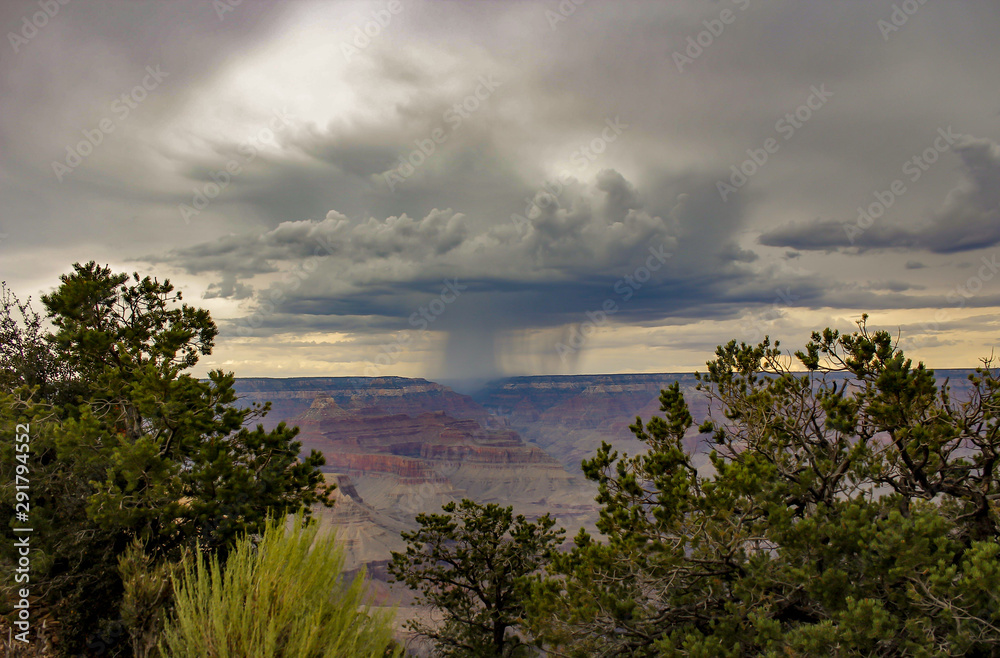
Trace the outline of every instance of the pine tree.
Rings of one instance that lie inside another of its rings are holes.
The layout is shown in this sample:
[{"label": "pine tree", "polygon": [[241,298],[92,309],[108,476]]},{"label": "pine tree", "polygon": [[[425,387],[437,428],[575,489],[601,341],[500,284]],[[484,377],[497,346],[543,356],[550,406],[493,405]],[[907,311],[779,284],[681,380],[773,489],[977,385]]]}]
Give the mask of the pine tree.
[{"label": "pine tree", "polygon": [[[320,490],[322,455],[315,452],[300,460],[296,429],[280,425],[272,431],[247,426],[268,411],[268,406],[238,407],[233,374],[215,370],[203,381],[185,372],[211,351],[218,330],[207,311],[183,304],[170,282],[116,273],[90,262],[61,277],[61,286],[42,298],[51,330],[44,330],[38,316],[9,296],[0,329],[13,339],[1,355],[7,389],[0,392],[0,504],[13,507],[14,429],[19,422],[31,428],[31,453],[32,595],[40,597],[35,608],[59,619],[65,652],[78,652],[97,642],[112,655],[128,652],[125,642],[106,642],[118,618],[123,586],[116,562],[137,538],[155,560],[178,560],[184,546],[217,552],[222,558],[242,534],[261,531],[268,515],[283,515],[316,502],[329,502],[328,491]],[[16,560],[10,526],[3,527],[0,557],[6,565]]]},{"label": "pine tree", "polygon": [[619,456],[607,443],[583,470],[599,486],[601,540],[581,532],[571,553],[555,557],[551,577],[537,583],[530,603],[534,626],[561,655],[592,656],[857,656],[998,655],[1000,645],[1000,380],[988,361],[971,376],[971,393],[956,401],[927,368],[906,358],[886,331],[870,331],[863,316],[856,333],[843,335],[830,329],[815,333],[792,371],[793,359],[767,340],[755,346],[732,342],[719,348],[697,388],[710,399],[710,415],[699,429],[712,438],[711,469],[699,469],[683,444],[694,421],[678,384],[661,392],[662,415],[630,428],[648,447],[646,454]]},{"label": "pine tree", "polygon": [[408,545],[405,552],[394,552],[388,570],[395,579],[420,592],[419,602],[443,612],[443,622],[439,627],[411,621],[410,630],[435,641],[435,655],[478,657],[492,656],[499,657],[529,655],[533,653],[519,631],[524,617],[527,577],[542,567],[562,540],[563,530],[553,530],[554,521],[547,513],[535,522],[528,522],[523,515],[513,516],[512,508],[491,504],[482,505],[464,498],[460,503],[451,502],[443,506],[443,514],[420,514],[415,518],[421,527],[416,531],[401,533]]}]

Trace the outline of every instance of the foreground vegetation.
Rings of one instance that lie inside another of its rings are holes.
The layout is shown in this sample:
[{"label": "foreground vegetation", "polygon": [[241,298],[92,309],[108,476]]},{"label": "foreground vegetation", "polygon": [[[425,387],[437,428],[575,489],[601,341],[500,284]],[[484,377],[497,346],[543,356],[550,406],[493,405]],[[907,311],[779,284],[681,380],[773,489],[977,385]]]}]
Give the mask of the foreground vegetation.
[{"label": "foreground vegetation", "polygon": [[319,658],[400,656],[402,651],[393,644],[391,615],[368,610],[363,572],[347,582],[341,576],[345,556],[331,533],[317,538],[317,524],[303,528],[300,513],[287,531],[284,523],[271,522],[256,545],[248,536],[241,539],[223,567],[217,556],[198,556],[186,561],[176,587],[175,610],[162,636],[164,654],[176,658],[242,658],[248,656],[271,658],[298,656]]},{"label": "foreground vegetation", "polygon": [[[599,488],[600,538],[579,532],[569,550],[555,551],[563,536],[548,516],[530,522],[508,508],[465,501],[417,518],[419,530],[402,535],[408,547],[395,555],[389,572],[440,612],[440,625],[412,627],[435,643],[438,656],[560,655],[565,656],[1000,656],[1000,382],[989,361],[971,375],[969,391],[957,400],[926,368],[907,359],[887,332],[870,330],[863,317],[856,332],[818,331],[801,351],[789,355],[770,343],[722,345],[697,380],[711,407],[699,430],[712,447],[707,464],[693,455],[699,433],[680,386],[661,391],[661,418],[637,419],[631,430],[649,447],[642,455],[620,455],[607,443],[583,468]],[[43,302],[45,319],[3,288],[0,330],[0,505],[14,509],[16,465],[30,463],[32,618],[56,621],[52,653],[116,656],[376,656],[400,652],[390,639],[388,618],[367,609],[361,580],[342,581],[342,554],[307,521],[308,507],[330,502],[319,471],[322,455],[300,458],[295,428],[249,427],[267,408],[237,408],[232,373],[213,372],[206,382],[185,373],[211,349],[217,330],[207,312],[183,305],[168,282],[117,274],[91,263],[77,266]],[[10,618],[17,558],[13,520],[1,528],[2,614]],[[19,460],[14,427],[30,425],[30,457]],[[275,520],[297,513],[287,527]]]},{"label": "foreground vegetation", "polygon": [[481,505],[466,499],[458,503],[451,502],[443,506],[443,514],[418,514],[419,531],[401,533],[408,546],[404,552],[394,552],[388,571],[393,578],[420,592],[418,603],[443,611],[443,622],[432,626],[415,620],[408,625],[412,632],[434,641],[436,656],[509,656],[534,654],[518,630],[525,616],[527,577],[535,573],[551,559],[562,540],[565,531],[553,529],[555,522],[546,514],[536,522],[529,522],[522,516],[513,517],[512,508],[493,504]]},{"label": "foreground vegetation", "polygon": [[[242,537],[262,533],[268,516],[279,518],[330,498],[321,486],[323,457],[315,452],[301,460],[295,429],[281,425],[269,432],[247,426],[268,411],[266,407],[237,408],[233,373],[212,372],[206,382],[185,373],[211,350],[218,330],[207,312],[184,304],[169,282],[116,273],[92,263],[75,265],[56,290],[42,298],[45,318],[3,287],[0,328],[0,507],[13,511],[16,502],[24,504],[32,527],[30,580],[32,627],[40,629],[42,619],[56,623],[54,652],[69,655],[83,653],[116,656],[143,652],[164,616],[142,608],[169,604],[169,591],[156,585],[187,551],[209,552],[223,562]],[[14,583],[18,555],[13,527],[20,525],[13,517],[0,528],[0,560],[4,589],[1,614],[7,614],[24,582]],[[15,468],[27,465],[31,496],[15,489]],[[16,452],[15,426],[28,426],[30,453]]]},{"label": "foreground vegetation", "polygon": [[714,442],[711,474],[697,468],[683,442],[693,420],[678,385],[661,393],[662,417],[631,428],[650,448],[646,455],[619,458],[606,444],[584,470],[600,487],[602,542],[581,534],[573,551],[554,560],[549,577],[536,582],[532,626],[541,638],[571,655],[743,655],[988,656],[1000,653],[1000,472],[1000,383],[988,363],[971,376],[971,396],[956,402],[927,369],[906,359],[887,332],[869,330],[863,317],[856,332],[846,336],[827,328],[795,355],[804,372],[791,371],[792,360],[766,340],[756,347],[732,343],[720,348],[698,386],[712,401],[711,417],[700,427]]},{"label": "foreground vegetation", "polygon": [[[661,416],[630,428],[649,448],[645,454],[621,457],[607,443],[584,467],[585,475],[599,485],[601,539],[580,532],[569,552],[554,553],[543,572],[524,576],[512,591],[526,611],[501,648],[452,655],[510,655],[525,648],[524,637],[555,656],[1000,656],[1000,382],[988,362],[971,376],[971,393],[957,402],[928,369],[905,358],[887,332],[869,330],[863,317],[856,332],[844,336],[827,328],[792,358],[767,340],[754,347],[733,342],[719,348],[697,388],[711,400],[710,415],[699,428],[713,443],[709,468],[697,466],[690,450],[694,420],[678,384],[661,392]],[[448,589],[449,578],[468,568],[461,562],[421,575],[425,585]],[[433,555],[438,545],[430,537],[411,536],[409,552]],[[439,604],[446,620],[460,623],[462,616],[445,604]],[[482,612],[491,610],[491,597],[480,595],[475,603]],[[476,547],[490,538],[463,537],[462,542]],[[473,551],[464,561],[485,559]],[[458,635],[440,642],[454,647]],[[444,518],[434,525],[453,528]]]}]

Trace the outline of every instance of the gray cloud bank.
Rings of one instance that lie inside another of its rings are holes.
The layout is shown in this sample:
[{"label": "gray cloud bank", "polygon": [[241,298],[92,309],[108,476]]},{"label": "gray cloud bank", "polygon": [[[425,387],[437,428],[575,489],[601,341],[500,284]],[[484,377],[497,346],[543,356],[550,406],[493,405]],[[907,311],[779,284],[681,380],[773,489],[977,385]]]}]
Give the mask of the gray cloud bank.
[{"label": "gray cloud bank", "polygon": [[[609,327],[631,330],[636,355],[656,345],[640,330],[699,326],[706,342],[726,342],[735,323],[783,320],[799,312],[836,320],[866,311],[904,312],[948,306],[947,295],[1000,245],[1000,41],[1000,8],[986,0],[928,3],[887,37],[879,22],[892,19],[892,0],[858,3],[744,2],[589,2],[564,15],[556,2],[476,3],[409,1],[364,42],[355,42],[381,2],[244,2],[219,16],[210,2],[96,1],[68,3],[26,42],[0,56],[0,195],[0,277],[32,286],[51,281],[74,260],[96,259],[176,277],[210,306],[224,329],[220,349],[239,337],[278,342],[311,332],[342,332],[359,343],[417,328],[447,335],[439,359],[454,377],[495,375],[513,350],[539,354],[539,369],[573,371],[574,362],[554,360],[555,345],[604,312]],[[717,186],[771,138],[781,144],[738,190],[721,199]],[[778,131],[818,87],[833,93],[786,141]],[[15,1],[0,7],[0,25],[16,33],[37,10],[38,3]],[[60,177],[52,173],[83,141],[88,154]],[[984,286],[965,306],[994,308],[995,293]],[[735,17],[718,35],[705,31],[725,8]],[[149,66],[167,75],[138,93]],[[125,117],[113,109],[124,93],[134,105]],[[651,367],[640,355],[628,367]]]}]

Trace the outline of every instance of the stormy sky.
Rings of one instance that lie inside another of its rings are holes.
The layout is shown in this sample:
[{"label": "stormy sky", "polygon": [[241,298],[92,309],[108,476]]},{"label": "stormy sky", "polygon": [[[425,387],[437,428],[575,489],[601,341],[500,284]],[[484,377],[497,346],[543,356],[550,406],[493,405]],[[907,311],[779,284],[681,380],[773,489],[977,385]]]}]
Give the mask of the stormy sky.
[{"label": "stormy sky", "polygon": [[994,0],[753,0],[429,2],[256,2],[252,0],[5,0],[0,9],[0,277],[24,297],[50,290],[73,262],[92,260],[174,281],[190,303],[210,309],[222,331],[202,370],[221,367],[242,376],[405,375],[456,381],[515,374],[684,371],[699,369],[719,342],[775,336],[791,348],[823,326],[850,329],[861,313],[900,336],[901,346],[933,367],[973,367],[996,346],[1000,321],[1000,8]]}]

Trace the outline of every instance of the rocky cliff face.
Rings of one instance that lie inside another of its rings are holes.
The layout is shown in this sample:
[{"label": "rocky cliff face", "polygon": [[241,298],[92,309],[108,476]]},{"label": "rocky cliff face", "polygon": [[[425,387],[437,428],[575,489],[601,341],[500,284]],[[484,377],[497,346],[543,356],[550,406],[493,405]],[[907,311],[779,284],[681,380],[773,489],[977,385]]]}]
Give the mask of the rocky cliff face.
[{"label": "rocky cliff face", "polygon": [[238,379],[235,387],[242,404],[272,402],[272,411],[262,422],[268,430],[283,420],[287,421],[308,411],[318,395],[327,396],[339,407],[349,412],[364,410],[369,413],[418,415],[423,412],[444,412],[455,418],[474,420],[486,424],[490,413],[468,396],[462,395],[445,386],[422,379],[395,377],[360,378],[336,377],[332,378],[254,378]]},{"label": "rocky cliff face", "polygon": [[[692,374],[635,374],[628,375],[544,376],[507,378],[493,383],[473,396],[482,405],[504,418],[526,439],[541,447],[571,472],[579,472],[581,461],[594,453],[605,440],[620,450],[632,454],[645,449],[628,428],[638,416],[647,422],[651,416],[659,414],[659,391],[678,380],[697,420],[702,418],[708,408],[704,396],[694,389],[696,382]],[[698,435],[692,430],[688,441],[690,450],[699,452]]]},{"label": "rocky cliff face", "polygon": [[[623,375],[540,376],[508,378],[494,382],[474,395],[475,400],[503,418],[527,440],[542,448],[571,472],[579,472],[582,459],[591,456],[605,440],[621,452],[635,453],[645,449],[628,428],[639,416],[646,423],[653,415],[660,415],[659,392],[678,380],[696,422],[686,437],[686,448],[695,454],[695,463],[704,466],[707,462],[706,454],[710,448],[695,429],[708,413],[707,397],[695,389],[696,380],[693,374],[630,374]],[[969,394],[968,370],[936,370],[939,386],[948,380],[955,398],[962,399]]]},{"label": "rocky cliff face", "polygon": [[[572,535],[582,524],[592,529],[595,518],[594,487],[579,475],[580,462],[607,440],[620,450],[633,453],[643,449],[627,428],[637,414],[646,419],[658,411],[658,391],[679,377],[672,375],[602,375],[590,376],[509,378],[493,384],[473,398],[426,380],[395,377],[343,378],[240,379],[236,385],[243,404],[272,401],[265,428],[283,421],[299,426],[304,450],[317,449],[325,454],[329,474],[347,478],[353,487],[344,511],[360,506],[378,515],[365,521],[369,527],[351,520],[356,545],[351,558],[369,564],[388,558],[389,541],[361,541],[361,534],[383,537],[387,518],[400,527],[412,527],[416,513],[439,511],[441,504],[464,497],[514,506],[517,512],[530,517],[552,512]],[[693,390],[693,377],[681,374],[686,389]],[[340,518],[340,512],[333,512],[328,521]]]},{"label": "rocky cliff face", "polygon": [[[393,454],[423,459],[457,460],[480,452],[478,459],[501,459],[500,453],[492,450],[483,452],[470,445],[449,447],[445,440],[451,431],[460,435],[477,435],[478,445],[509,441],[515,446],[523,446],[522,437],[545,451],[571,472],[579,473],[581,460],[593,454],[604,439],[631,453],[643,449],[627,428],[639,414],[644,420],[659,412],[658,396],[661,389],[679,378],[698,417],[701,396],[695,392],[693,375],[658,374],[654,375],[611,375],[517,377],[496,381],[472,397],[456,393],[447,387],[426,380],[395,377],[363,378],[301,378],[279,379],[255,378],[237,380],[237,390],[243,404],[272,401],[272,411],[262,422],[269,429],[284,419],[318,431],[323,430],[314,424],[322,415],[328,425],[338,417],[352,416],[354,434],[372,442],[389,416],[398,415],[414,419],[424,413],[444,413],[453,420],[473,421],[474,425],[455,425],[444,429],[431,445],[419,438],[409,444],[397,439],[416,432],[417,423],[400,419],[392,420]],[[396,460],[398,468],[415,468],[412,464]],[[501,432],[482,433],[486,429],[507,431],[506,440]],[[697,441],[692,439],[692,448],[697,450]],[[316,399],[324,400],[314,408]],[[532,457],[518,454],[517,459]]]},{"label": "rocky cliff face", "polygon": [[[274,406],[264,425],[271,428],[281,421],[300,426],[304,450],[317,449],[326,455],[326,472],[339,483],[336,507],[316,511],[326,526],[336,528],[348,551],[349,568],[368,567],[378,578],[391,551],[403,549],[400,531],[415,528],[416,513],[439,511],[442,504],[465,497],[512,506],[530,518],[550,512],[571,536],[583,525],[592,530],[596,515],[593,486],[579,476],[580,461],[593,454],[603,440],[613,444],[618,451],[633,454],[644,449],[627,428],[639,416],[645,421],[659,413],[659,390],[679,380],[697,424],[707,412],[706,398],[694,388],[696,379],[687,373],[646,375],[539,376],[509,378],[492,383],[473,397],[457,394],[448,387],[424,380],[395,377],[357,378],[238,379],[237,390],[243,404],[272,401]],[[967,371],[938,371],[939,383],[949,376],[957,399],[968,393]],[[698,461],[705,461],[703,442],[693,427],[686,442]],[[401,591],[390,594],[382,592],[400,602]]]},{"label": "rocky cliff face", "polygon": [[344,548],[346,556],[346,570],[353,570],[373,562],[373,556],[389,556],[390,552],[404,550],[405,546],[400,533],[405,530],[410,529],[410,525],[392,516],[381,512],[365,502],[347,475],[326,474],[326,484],[335,483],[337,488],[334,494],[335,505],[331,508],[316,506],[312,512],[320,521],[321,527],[336,530],[338,541]]},{"label": "rocky cliff face", "polygon": [[[423,411],[414,415],[385,412],[383,405],[366,407],[350,396],[340,396],[347,406],[341,406],[334,395],[324,392],[315,395],[307,410],[287,421],[299,426],[303,450],[320,450],[328,461],[323,470],[351,485],[339,495],[338,507],[321,513],[326,523],[345,529],[351,541],[349,568],[388,559],[390,550],[398,550],[398,544],[388,539],[386,533],[398,535],[400,529],[415,528],[416,513],[439,511],[442,504],[465,497],[481,502],[514,506],[515,512],[533,518],[549,512],[573,535],[582,525],[592,530],[596,517],[593,487],[570,474],[541,448],[523,442],[517,432],[499,422],[491,421],[485,426],[476,420],[455,418],[441,410]],[[419,400],[410,407],[421,408],[427,401]],[[478,415],[489,415],[478,407]]]}]

